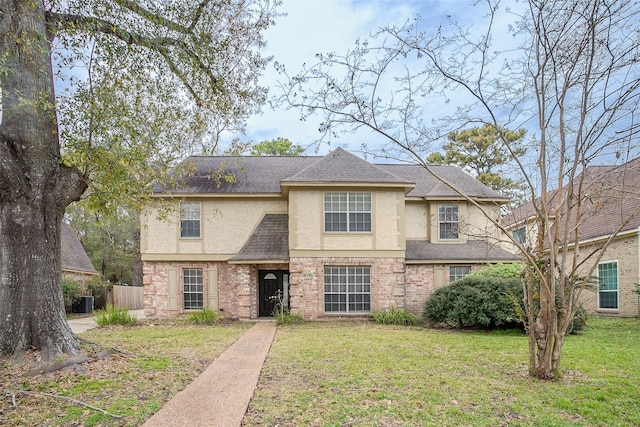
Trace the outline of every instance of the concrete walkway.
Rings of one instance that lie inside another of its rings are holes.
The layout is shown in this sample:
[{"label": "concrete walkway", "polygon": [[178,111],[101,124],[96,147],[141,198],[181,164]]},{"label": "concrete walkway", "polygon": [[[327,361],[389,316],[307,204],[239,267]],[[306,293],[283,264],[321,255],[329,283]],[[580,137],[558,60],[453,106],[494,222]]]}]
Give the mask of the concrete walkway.
[{"label": "concrete walkway", "polygon": [[[145,423],[143,427],[185,426],[202,427],[208,426],[217,427],[231,427],[240,426],[255,389],[262,366],[275,336],[276,326],[275,321],[257,322],[231,346],[214,361],[205,371],[183,390],[176,395]],[[69,319],[68,322],[73,332],[78,334],[97,327],[94,316],[81,318]],[[131,310],[139,319],[144,318],[144,310]]]},{"label": "concrete walkway", "polygon": [[264,361],[274,338],[276,329],[275,322],[258,322],[221,355],[198,377],[164,406],[145,423],[143,427],[185,426],[202,427],[206,426],[219,427],[231,427],[240,426],[255,389]]}]

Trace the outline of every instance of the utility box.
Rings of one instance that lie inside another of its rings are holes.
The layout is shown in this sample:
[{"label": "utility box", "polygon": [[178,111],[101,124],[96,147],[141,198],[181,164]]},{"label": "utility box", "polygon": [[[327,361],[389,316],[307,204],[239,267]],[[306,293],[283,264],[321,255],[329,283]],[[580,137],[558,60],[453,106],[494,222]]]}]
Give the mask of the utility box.
[{"label": "utility box", "polygon": [[94,300],[93,296],[82,296],[79,301],[72,306],[72,311],[75,313],[86,313],[88,314],[93,312]]}]

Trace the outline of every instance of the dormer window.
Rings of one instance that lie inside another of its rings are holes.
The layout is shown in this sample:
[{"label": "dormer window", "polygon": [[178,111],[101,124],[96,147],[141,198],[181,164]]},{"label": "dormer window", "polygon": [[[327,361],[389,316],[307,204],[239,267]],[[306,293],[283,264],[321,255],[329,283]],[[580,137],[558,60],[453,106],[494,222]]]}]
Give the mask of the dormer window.
[{"label": "dormer window", "polygon": [[459,206],[454,204],[449,204],[445,205],[439,205],[438,209],[439,225],[439,240],[457,240],[459,237]]},{"label": "dormer window", "polygon": [[324,204],[325,232],[371,232],[371,193],[359,193],[331,192],[324,194]]}]

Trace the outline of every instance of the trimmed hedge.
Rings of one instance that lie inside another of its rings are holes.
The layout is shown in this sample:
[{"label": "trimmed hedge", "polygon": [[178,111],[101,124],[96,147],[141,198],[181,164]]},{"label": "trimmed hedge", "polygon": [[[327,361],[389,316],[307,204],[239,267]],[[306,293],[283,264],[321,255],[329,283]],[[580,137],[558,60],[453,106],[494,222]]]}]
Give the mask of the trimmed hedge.
[{"label": "trimmed hedge", "polygon": [[504,278],[473,276],[466,276],[445,287],[437,289],[425,304],[424,316],[427,321],[434,323],[443,323],[456,328],[472,328],[476,327],[495,328],[522,327],[522,321],[518,315],[521,311],[522,289],[518,278]]}]

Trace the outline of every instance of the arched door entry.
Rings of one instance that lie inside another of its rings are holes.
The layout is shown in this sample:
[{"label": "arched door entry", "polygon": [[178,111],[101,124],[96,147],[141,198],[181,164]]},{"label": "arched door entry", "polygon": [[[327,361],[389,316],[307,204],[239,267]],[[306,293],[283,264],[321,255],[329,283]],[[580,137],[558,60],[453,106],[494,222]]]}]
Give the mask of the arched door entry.
[{"label": "arched door entry", "polygon": [[258,305],[259,317],[268,317],[272,316],[277,300],[278,290],[281,293],[284,306],[288,309],[289,301],[289,272],[278,270],[259,270]]}]

